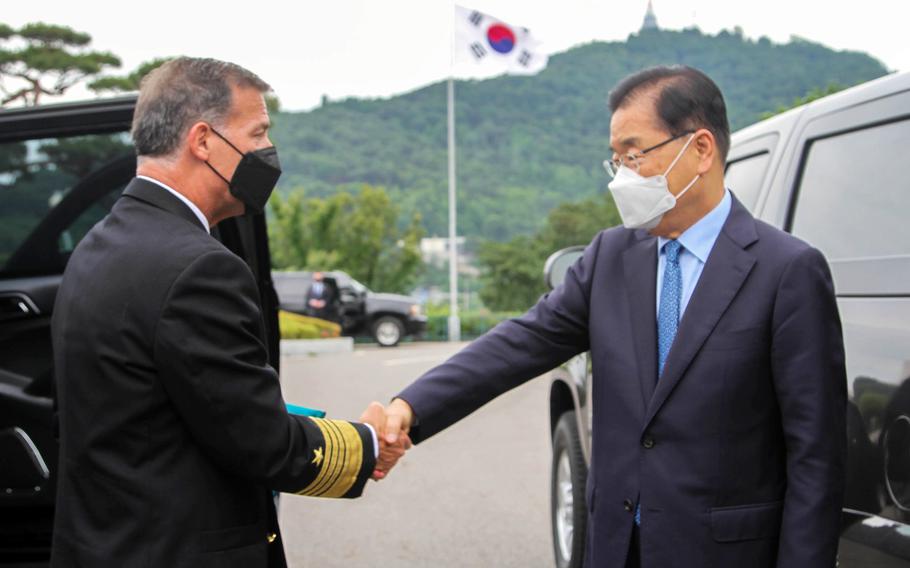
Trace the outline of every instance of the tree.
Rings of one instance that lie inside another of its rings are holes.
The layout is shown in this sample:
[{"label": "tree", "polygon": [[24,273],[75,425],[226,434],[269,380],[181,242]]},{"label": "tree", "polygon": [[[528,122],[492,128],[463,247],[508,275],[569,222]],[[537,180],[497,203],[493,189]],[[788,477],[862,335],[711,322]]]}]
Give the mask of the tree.
[{"label": "tree", "polygon": [[271,250],[274,269],[343,270],[372,289],[394,292],[408,292],[422,265],[419,249],[419,241],[423,234],[419,215],[415,215],[403,226],[399,226],[399,210],[384,189],[364,184],[355,195],[346,190],[324,199],[314,198],[305,200],[301,190],[293,191],[286,200],[276,193],[270,201],[272,217],[269,224]]},{"label": "tree", "polygon": [[271,259],[273,268],[288,269],[301,269],[305,267],[309,258],[310,238],[303,199],[304,195],[302,191],[294,191],[284,200],[277,192],[273,194],[269,201],[271,216],[268,225]]},{"label": "tree", "polygon": [[600,230],[621,224],[621,219],[609,192],[604,192],[600,195],[579,201],[560,204],[548,214],[544,228],[538,234],[538,239],[545,248],[544,252],[547,256],[551,253],[566,247],[577,245],[586,245]]},{"label": "tree", "polygon": [[166,57],[151,60],[142,64],[129,74],[121,76],[109,76],[101,77],[91,82],[87,87],[97,93],[108,91],[115,92],[125,92],[138,91],[143,78],[149,73],[172,58]]},{"label": "tree", "polygon": [[533,237],[519,236],[506,243],[499,243],[495,241],[488,241],[482,245],[478,257],[483,270],[479,295],[485,306],[494,311],[507,311],[528,309],[545,291],[542,272],[544,255],[542,243]]},{"label": "tree", "polygon": [[574,245],[586,245],[601,229],[618,225],[621,221],[612,198],[607,192],[598,196],[575,202],[560,204],[548,214],[544,227],[532,237],[519,236],[506,243],[488,241],[481,245],[479,258],[483,271],[480,295],[486,307],[496,311],[511,311],[528,309],[546,291],[542,271],[546,258],[555,251]]},{"label": "tree", "polygon": [[[172,56],[154,59],[143,63],[128,75],[100,77],[89,84],[88,88],[97,93],[101,93],[109,91],[114,93],[123,92],[134,92],[139,91],[142,81],[149,73],[165,63],[173,59]],[[278,113],[281,109],[280,99],[273,93],[266,93],[264,99],[269,113]]]},{"label": "tree", "polygon": [[40,153],[44,155],[43,160],[33,159],[31,163],[33,167],[39,163],[43,166],[50,166],[57,170],[67,173],[77,180],[81,179],[98,169],[99,165],[109,163],[113,157],[132,156],[135,152],[129,138],[124,134],[112,134],[105,136],[93,135],[89,136],[63,137],[45,141],[40,146]]},{"label": "tree", "polygon": [[830,83],[824,88],[814,88],[808,92],[805,96],[794,99],[792,103],[788,105],[780,105],[776,110],[767,112],[761,115],[762,120],[772,117],[792,109],[809,103],[816,100],[838,92],[845,89],[846,87],[837,83]]},{"label": "tree", "polygon": [[[17,30],[0,23],[0,106],[5,106],[16,101],[21,101],[27,105],[37,105],[43,96],[60,96],[78,82],[97,75],[107,68],[120,66],[120,59],[110,52],[92,51],[87,48],[92,41],[89,34],[76,31],[68,27],[37,22],[28,24]],[[19,39],[18,45],[9,47],[5,44],[15,38]]]}]

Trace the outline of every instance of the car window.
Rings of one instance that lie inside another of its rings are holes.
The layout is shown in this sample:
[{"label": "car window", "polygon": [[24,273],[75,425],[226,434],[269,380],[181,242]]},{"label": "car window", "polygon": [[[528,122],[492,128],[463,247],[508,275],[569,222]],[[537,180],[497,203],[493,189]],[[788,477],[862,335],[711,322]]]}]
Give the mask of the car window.
[{"label": "car window", "polygon": [[[123,132],[31,140],[0,145],[0,193],[2,200],[0,211],[0,271],[2,275],[62,272],[69,254],[92,227],[107,214],[128,181],[134,153],[128,134]],[[80,195],[73,195],[74,188]],[[123,167],[111,167],[121,163]]]},{"label": "car window", "polygon": [[768,165],[770,161],[770,155],[767,151],[759,154],[732,161],[727,165],[725,173],[725,184],[749,211],[754,212]]},{"label": "car window", "polygon": [[829,260],[846,260],[910,256],[910,201],[910,178],[907,174],[906,150],[910,143],[910,121],[905,120],[853,131],[813,141],[807,155],[797,193],[797,199],[791,231],[821,250]]}]

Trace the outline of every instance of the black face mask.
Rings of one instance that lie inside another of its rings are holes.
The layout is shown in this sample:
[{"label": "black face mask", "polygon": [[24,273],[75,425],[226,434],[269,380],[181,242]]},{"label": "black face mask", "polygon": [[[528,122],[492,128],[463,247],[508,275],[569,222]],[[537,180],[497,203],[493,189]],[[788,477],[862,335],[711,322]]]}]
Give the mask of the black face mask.
[{"label": "black face mask", "polygon": [[223,140],[242,157],[230,181],[223,176],[207,161],[205,162],[211,170],[228,184],[231,194],[244,203],[247,208],[247,212],[262,213],[265,206],[281,174],[281,168],[278,156],[277,149],[273,146],[245,153],[242,152],[221,134],[212,128],[213,132]]}]

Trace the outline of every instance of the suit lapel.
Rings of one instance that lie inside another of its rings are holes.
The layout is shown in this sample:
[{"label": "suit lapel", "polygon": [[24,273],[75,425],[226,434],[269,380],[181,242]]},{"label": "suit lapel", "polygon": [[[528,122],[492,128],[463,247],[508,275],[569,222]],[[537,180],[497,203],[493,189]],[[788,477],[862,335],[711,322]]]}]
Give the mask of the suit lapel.
[{"label": "suit lapel", "polygon": [[189,207],[165,189],[153,183],[141,178],[134,178],[127,186],[123,192],[123,196],[134,198],[169,212],[188,221],[201,230],[206,231],[200,221]]},{"label": "suit lapel", "polygon": [[[664,372],[658,381],[646,413],[645,426],[650,422],[684,375],[686,370],[744,283],[755,263],[755,257],[744,249],[757,239],[753,219],[746,209],[734,198],[731,212],[710,254],[678,328],[677,335],[669,353]],[[650,323],[654,324],[654,317]]]},{"label": "suit lapel", "polygon": [[629,303],[629,311],[633,333],[633,341],[638,367],[642,398],[646,409],[654,392],[657,370],[656,296],[657,244],[657,237],[650,237],[642,230],[642,238],[623,253],[623,267]]}]

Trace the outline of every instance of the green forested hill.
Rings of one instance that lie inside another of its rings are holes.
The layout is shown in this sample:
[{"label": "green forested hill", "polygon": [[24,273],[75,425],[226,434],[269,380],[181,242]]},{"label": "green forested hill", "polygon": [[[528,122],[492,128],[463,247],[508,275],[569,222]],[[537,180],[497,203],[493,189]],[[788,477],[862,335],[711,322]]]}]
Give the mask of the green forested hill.
[{"label": "green forested hill", "polygon": [[[884,64],[863,53],[837,51],[797,38],[785,44],[743,38],[739,33],[722,32],[712,37],[693,29],[681,31],[648,31],[630,36],[626,42],[590,43],[551,57],[548,68],[534,77],[505,76],[483,81],[459,81],[456,86],[458,151],[459,233],[478,238],[502,240],[539,229],[548,211],[561,202],[574,201],[605,191],[608,178],[600,165],[608,155],[609,119],[606,100],[609,89],[624,75],[650,65],[682,63],[698,67],[715,79],[725,94],[733,130],[757,121],[762,113],[787,104],[813,89],[834,84],[849,86],[887,74]],[[386,187],[408,220],[411,212],[420,211],[428,234],[447,234],[446,84],[438,83],[391,99],[329,102],[310,112],[277,114],[273,140],[280,149],[284,174],[278,188],[284,192],[302,187],[309,197],[326,196],[344,185],[366,183]]]}]

